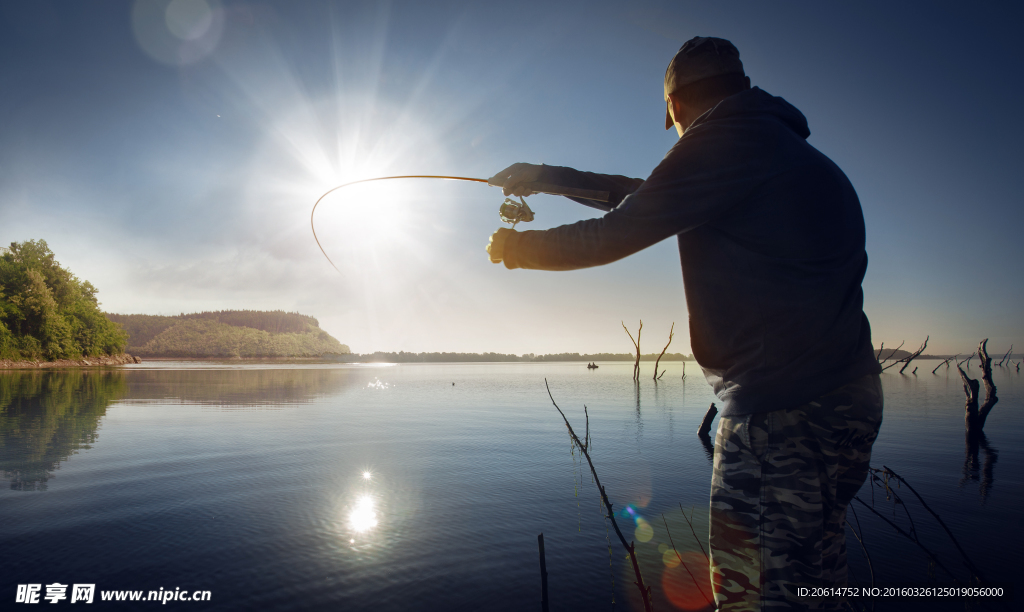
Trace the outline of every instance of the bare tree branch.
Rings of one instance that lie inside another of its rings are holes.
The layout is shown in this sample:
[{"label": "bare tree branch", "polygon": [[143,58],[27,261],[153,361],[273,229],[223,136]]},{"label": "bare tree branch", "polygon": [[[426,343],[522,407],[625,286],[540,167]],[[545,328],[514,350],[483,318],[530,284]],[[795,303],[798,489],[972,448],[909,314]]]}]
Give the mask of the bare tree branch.
[{"label": "bare tree branch", "polygon": [[935,555],[920,542],[916,536],[909,534],[858,497],[856,495],[854,499],[863,505],[863,506],[894,528],[897,532],[913,542],[926,553],[930,560],[944,571],[956,582],[958,582],[955,575],[943,565]]},{"label": "bare tree branch", "polygon": [[970,378],[958,364],[957,368],[962,380],[965,394],[965,427],[969,436],[977,425],[978,398],[978,394],[980,387],[978,381]]},{"label": "bare tree branch", "polygon": [[[627,543],[625,538],[616,522],[613,509],[605,490],[601,484],[588,451],[588,445],[581,441],[575,433],[565,415],[557,405],[552,395],[546,377],[545,384],[549,397],[563,419],[573,442],[587,460],[595,483],[601,495],[602,500],[607,510],[607,517],[610,521],[621,543],[628,553],[631,560],[636,580],[635,584],[640,591],[644,606],[645,612],[653,612],[653,607],[651,600],[651,588],[644,585],[635,551],[635,546],[633,542]],[[589,437],[589,418],[587,426]]]},{"label": "bare tree branch", "polygon": [[[931,509],[931,508],[917,492],[905,479],[883,464],[883,469],[902,484],[907,486],[921,504],[937,521],[949,537],[963,558],[965,564],[970,571],[982,582],[987,582],[977,568],[969,558],[949,528],[937,513]],[[875,471],[879,471],[875,468],[869,468]]]},{"label": "bare tree branch", "polygon": [[659,377],[658,374],[658,369],[660,361],[664,354],[671,343],[674,336],[674,323],[673,321],[670,331],[668,342],[657,359],[654,372],[654,380],[657,381]]},{"label": "bare tree branch", "polygon": [[888,365],[882,368],[882,372],[901,363],[904,364],[898,373],[902,374],[907,367],[909,366],[910,362],[921,355],[927,346],[930,336],[927,336],[926,339],[919,349],[906,357],[899,359]]},{"label": "bare tree branch", "polygon": [[911,355],[905,358],[905,365],[901,369],[899,373],[902,374],[904,370],[908,367],[912,360],[919,357],[923,353],[927,346],[928,342],[931,336],[927,334],[926,339],[918,350]]},{"label": "bare tree branch", "polygon": [[639,342],[642,329],[642,320],[641,318],[637,338],[634,340],[628,329],[622,321],[622,326],[633,343],[636,351],[636,357],[634,366],[633,379],[635,381],[639,381],[639,372],[640,350]]},{"label": "bare tree branch", "polygon": [[958,357],[959,353],[956,356],[949,358],[946,359],[935,367],[932,372],[934,375],[938,368],[942,366],[943,365],[947,365],[947,369],[949,366],[949,361],[954,360]]},{"label": "bare tree branch", "polygon": [[703,548],[700,540],[694,530],[692,523],[693,507],[691,507],[691,516],[687,517],[680,503],[680,510],[684,518],[687,522],[693,536],[705,557],[710,564],[710,560],[708,555]]},{"label": "bare tree branch", "polygon": [[[893,349],[887,357],[879,361],[880,364],[883,364],[894,356],[896,352],[900,350],[900,348],[905,344],[905,340],[895,349]],[[880,346],[878,357],[881,357],[882,350]],[[885,346],[883,342],[881,346]]]},{"label": "bare tree branch", "polygon": [[986,397],[984,402],[980,407],[978,413],[978,419],[979,431],[984,427],[985,421],[988,415],[998,400],[996,393],[996,388],[992,380],[991,359],[988,354],[986,349],[987,339],[984,339],[979,345],[978,352],[979,358],[983,372],[982,381],[985,387],[986,393]]},{"label": "bare tree branch", "polygon": [[715,402],[711,404],[702,421],[698,431],[698,437],[709,437],[710,428],[714,419],[718,412]]},{"label": "bare tree branch", "polygon": [[664,514],[662,514],[663,520],[673,549],[680,563],[690,576],[694,584],[710,606],[713,602],[707,597],[696,578],[682,559],[681,556],[675,546]]},{"label": "bare tree branch", "polygon": [[[1010,348],[997,365],[997,366],[1002,367],[1003,363],[1009,358],[1012,352],[1013,347],[1012,343],[1010,347]],[[1012,364],[1012,359],[1011,362]]]}]

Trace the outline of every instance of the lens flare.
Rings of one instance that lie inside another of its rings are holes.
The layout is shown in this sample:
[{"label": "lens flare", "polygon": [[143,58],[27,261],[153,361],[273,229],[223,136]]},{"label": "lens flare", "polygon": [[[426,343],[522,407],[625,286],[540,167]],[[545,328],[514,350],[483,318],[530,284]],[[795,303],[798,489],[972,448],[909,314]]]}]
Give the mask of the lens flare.
[{"label": "lens flare", "polygon": [[133,34],[141,49],[154,60],[167,65],[180,66],[192,64],[210,56],[218,46],[225,26],[225,11],[218,0],[136,0],[132,9],[131,19]]},{"label": "lens flare", "polygon": [[663,562],[666,567],[672,568],[678,566],[680,563],[680,558],[677,554],[675,550],[670,548],[663,551]]},{"label": "lens flare", "polygon": [[370,496],[366,495],[359,498],[355,506],[349,516],[349,527],[356,532],[361,533],[368,531],[378,525],[373,499]]},{"label": "lens flare", "polygon": [[363,472],[362,473],[362,477],[367,480],[371,480],[372,475],[369,471],[365,471]]},{"label": "lens flare", "polygon": [[181,40],[195,40],[204,35],[211,26],[213,19],[213,15],[210,5],[204,0],[172,0],[165,10],[165,18],[169,31]]},{"label": "lens flare", "polygon": [[[692,611],[700,610],[710,606],[709,602],[712,598],[708,561],[701,552],[684,552],[680,555],[685,566],[681,565],[674,552],[670,548],[665,555],[666,566],[662,575],[662,589],[669,602],[677,609]],[[669,553],[675,560],[675,565],[669,565],[666,560]]]},{"label": "lens flare", "polygon": [[635,532],[635,538],[637,541],[646,543],[652,539],[654,534],[653,528],[644,518],[637,518],[637,526]]}]

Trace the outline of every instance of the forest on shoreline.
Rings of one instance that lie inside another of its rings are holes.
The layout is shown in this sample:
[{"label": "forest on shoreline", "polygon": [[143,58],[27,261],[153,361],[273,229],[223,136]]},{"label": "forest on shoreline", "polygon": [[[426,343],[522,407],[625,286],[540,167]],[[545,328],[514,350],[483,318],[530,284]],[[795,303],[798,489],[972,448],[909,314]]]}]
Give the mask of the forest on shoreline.
[{"label": "forest on shoreline", "polygon": [[9,248],[0,248],[0,359],[14,362],[68,359],[75,360],[123,353],[128,341],[128,335],[100,311],[96,288],[90,282],[81,280],[60,265],[45,241],[40,239],[11,243]]}]

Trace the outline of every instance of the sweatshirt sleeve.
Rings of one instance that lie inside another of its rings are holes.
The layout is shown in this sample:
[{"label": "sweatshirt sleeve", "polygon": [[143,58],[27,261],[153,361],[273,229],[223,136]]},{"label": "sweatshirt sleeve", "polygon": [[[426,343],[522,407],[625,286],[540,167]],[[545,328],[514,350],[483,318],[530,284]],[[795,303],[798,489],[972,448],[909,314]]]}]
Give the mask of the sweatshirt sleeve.
[{"label": "sweatshirt sleeve", "polygon": [[609,192],[609,202],[604,202],[582,198],[569,197],[569,199],[581,204],[607,212],[616,206],[628,195],[636,191],[643,182],[643,179],[632,178],[619,175],[607,175],[581,171],[567,167],[542,165],[543,172],[540,182],[566,187]]},{"label": "sweatshirt sleeve", "polygon": [[[752,150],[759,141],[744,134],[740,125],[733,129],[715,122],[691,128],[673,147],[646,181],[603,216],[546,230],[517,232],[511,235],[505,245],[503,259],[506,267],[548,270],[571,270],[608,264],[637,252],[671,236],[696,228],[725,213],[751,193],[755,186],[768,179],[769,168],[761,167],[768,156]],[[564,175],[570,179],[589,180],[590,174],[566,168]],[[571,186],[594,188],[595,182]]]}]

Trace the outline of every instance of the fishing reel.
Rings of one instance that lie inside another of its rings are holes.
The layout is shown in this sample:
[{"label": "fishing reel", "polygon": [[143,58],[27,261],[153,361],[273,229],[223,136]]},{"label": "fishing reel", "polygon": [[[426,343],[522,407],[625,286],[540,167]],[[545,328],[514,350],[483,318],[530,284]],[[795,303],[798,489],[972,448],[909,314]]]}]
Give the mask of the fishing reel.
[{"label": "fishing reel", "polygon": [[518,222],[530,222],[534,220],[534,213],[526,203],[521,195],[519,203],[507,197],[499,207],[499,217],[503,222],[511,224],[513,229]]}]

